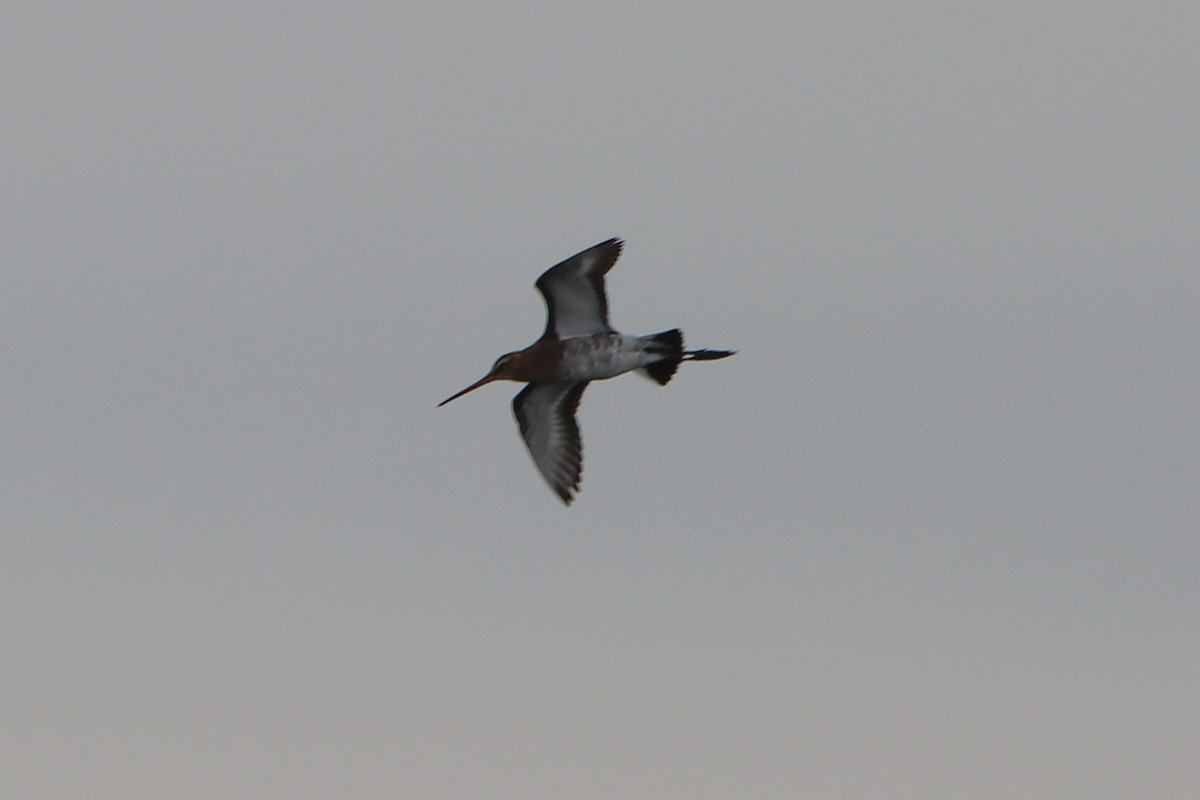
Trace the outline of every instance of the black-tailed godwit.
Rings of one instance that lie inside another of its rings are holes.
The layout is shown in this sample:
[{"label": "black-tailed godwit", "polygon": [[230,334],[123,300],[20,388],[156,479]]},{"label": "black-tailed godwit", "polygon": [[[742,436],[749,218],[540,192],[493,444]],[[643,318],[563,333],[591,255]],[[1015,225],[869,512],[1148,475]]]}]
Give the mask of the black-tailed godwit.
[{"label": "black-tailed godwit", "polygon": [[604,278],[621,253],[623,242],[615,237],[580,252],[546,271],[535,284],[546,300],[548,315],[546,329],[540,339],[526,349],[502,355],[483,378],[441,402],[439,407],[490,382],[501,380],[521,381],[529,384],[513,399],[513,411],[521,433],[537,469],[560,499],[568,506],[581,485],[582,449],[575,411],[590,380],[608,379],[636,369],[662,386],[667,384],[682,361],[716,360],[733,355],[734,350],[684,350],[682,331],[675,329],[645,336],[622,335],[609,325]]}]

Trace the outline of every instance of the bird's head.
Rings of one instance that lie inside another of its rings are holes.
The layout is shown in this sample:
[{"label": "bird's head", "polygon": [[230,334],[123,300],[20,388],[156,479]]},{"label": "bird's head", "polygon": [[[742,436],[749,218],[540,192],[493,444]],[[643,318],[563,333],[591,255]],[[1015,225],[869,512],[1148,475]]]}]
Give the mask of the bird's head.
[{"label": "bird's head", "polygon": [[511,352],[503,355],[496,360],[491,369],[484,377],[438,404],[440,407],[482,386],[497,380],[519,380],[517,373],[520,368],[521,359],[523,354],[519,352]]}]

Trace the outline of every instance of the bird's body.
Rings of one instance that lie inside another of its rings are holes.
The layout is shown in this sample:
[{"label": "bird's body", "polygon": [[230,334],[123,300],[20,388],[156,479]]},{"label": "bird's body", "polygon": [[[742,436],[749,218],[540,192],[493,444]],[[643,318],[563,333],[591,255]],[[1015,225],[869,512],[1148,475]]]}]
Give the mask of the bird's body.
[{"label": "bird's body", "polygon": [[528,348],[501,356],[485,377],[439,404],[443,405],[494,380],[515,380],[529,384],[513,400],[514,417],[537,468],[563,502],[569,504],[579,487],[582,465],[582,449],[574,413],[589,381],[612,378],[635,369],[664,386],[683,360],[714,360],[732,355],[733,351],[715,350],[684,351],[682,333],[676,329],[646,336],[621,335],[608,325],[604,277],[621,253],[622,241],[611,239],[581,252],[546,271],[535,284],[546,300],[548,316],[547,327],[541,338]]},{"label": "bird's body", "polygon": [[608,379],[662,360],[664,351],[648,338],[613,333],[585,336],[576,336],[560,339],[555,336],[544,337],[526,351],[521,351],[520,365],[513,374],[516,379],[532,382],[576,381]]}]

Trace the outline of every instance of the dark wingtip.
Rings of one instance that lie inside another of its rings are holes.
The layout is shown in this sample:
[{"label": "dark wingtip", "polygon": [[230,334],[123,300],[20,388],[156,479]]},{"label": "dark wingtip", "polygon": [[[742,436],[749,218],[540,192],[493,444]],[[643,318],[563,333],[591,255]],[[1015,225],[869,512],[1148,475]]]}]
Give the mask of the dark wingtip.
[{"label": "dark wingtip", "polygon": [[[577,477],[573,483],[565,484],[551,487],[565,506],[570,506],[579,490],[582,482]],[[582,471],[580,469],[580,477]]]},{"label": "dark wingtip", "polygon": [[620,237],[613,237],[601,243],[596,247],[603,247],[612,249],[611,262],[615,263],[623,252],[624,242]]}]

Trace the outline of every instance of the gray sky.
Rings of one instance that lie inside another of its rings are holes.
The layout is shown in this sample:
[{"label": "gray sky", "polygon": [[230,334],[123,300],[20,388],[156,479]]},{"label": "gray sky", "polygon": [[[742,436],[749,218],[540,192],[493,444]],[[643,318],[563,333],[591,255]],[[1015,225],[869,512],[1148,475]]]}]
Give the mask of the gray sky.
[{"label": "gray sky", "polygon": [[[1200,783],[1200,491],[1200,269],[1200,13],[1194,3],[768,3],[258,4],[206,3],[23,4],[0,29],[4,83],[0,427],[1,795],[7,798],[846,798],[1184,798]],[[615,234],[628,244],[609,281],[613,324],[631,334],[683,327],[692,346],[738,348],[734,360],[685,367],[665,390],[631,376],[591,387],[580,411],[586,455],[583,494],[565,510],[533,471],[509,413],[515,385],[492,386],[439,410],[435,404],[541,333],[544,309],[531,283],[551,263]]]}]

